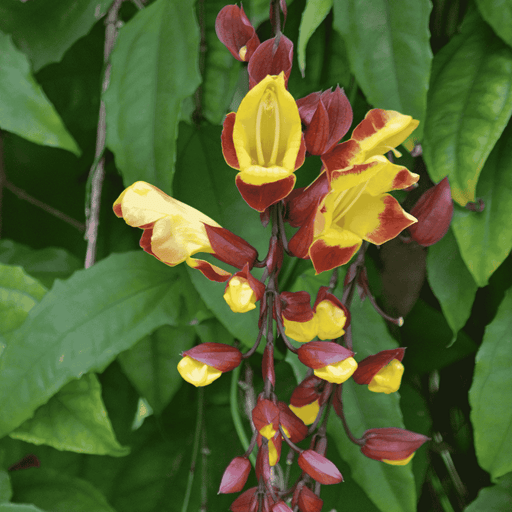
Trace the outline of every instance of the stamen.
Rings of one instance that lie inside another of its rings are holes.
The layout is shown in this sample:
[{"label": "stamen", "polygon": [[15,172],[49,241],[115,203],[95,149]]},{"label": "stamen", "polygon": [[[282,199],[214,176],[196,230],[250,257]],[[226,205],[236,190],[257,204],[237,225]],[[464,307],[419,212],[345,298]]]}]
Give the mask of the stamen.
[{"label": "stamen", "polygon": [[[347,206],[339,213],[335,212],[333,218],[339,219],[343,217],[350,209],[353,205],[359,198],[364,191],[368,183],[368,179],[366,182],[350,189],[348,189],[352,191],[353,198]],[[345,195],[348,191],[346,191],[341,194]],[[356,189],[359,188],[359,190]]]},{"label": "stamen", "polygon": [[[265,92],[260,102],[257,113],[256,124],[256,146],[258,165],[266,167],[274,166],[276,164],[279,145],[280,125],[279,106],[275,92],[269,87]],[[268,150],[271,143],[272,147],[270,153]],[[268,156],[268,161],[264,157]]]}]

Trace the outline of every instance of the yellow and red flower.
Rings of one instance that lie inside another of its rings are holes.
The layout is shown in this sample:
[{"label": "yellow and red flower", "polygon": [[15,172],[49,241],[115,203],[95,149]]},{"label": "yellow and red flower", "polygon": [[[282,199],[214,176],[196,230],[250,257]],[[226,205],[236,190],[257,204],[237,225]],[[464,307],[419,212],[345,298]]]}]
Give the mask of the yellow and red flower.
[{"label": "yellow and red flower", "polygon": [[251,89],[242,101],[237,112],[228,114],[225,120],[221,139],[224,156],[228,165],[240,171],[236,178],[236,184],[243,198],[249,206],[260,212],[284,198],[292,191],[296,180],[294,171],[303,164],[305,153],[305,146],[302,135],[300,116],[294,99],[285,87],[284,72],[277,76],[268,76]]},{"label": "yellow and red flower", "polygon": [[257,257],[257,251],[243,239],[223,228],[213,220],[194,208],[168,196],[158,188],[140,180],[124,190],[115,202],[113,208],[116,215],[123,218],[130,226],[144,229],[139,245],[147,252],[168,265],[173,266],[185,262],[190,266],[199,270],[211,281],[226,282],[232,274],[204,260],[190,257],[199,252],[211,254],[221,261],[240,269],[247,265],[251,269]]},{"label": "yellow and red flower", "polygon": [[287,215],[292,226],[302,226],[290,241],[289,248],[296,256],[311,259],[317,273],[332,269],[348,262],[360,247],[363,240],[379,245],[395,237],[404,229],[417,220],[402,209],[400,205],[388,192],[392,190],[407,188],[417,181],[419,176],[410,172],[404,167],[393,164],[383,155],[405,140],[418,125],[418,121],[397,112],[374,109],[369,112],[365,118],[354,130],[351,139],[340,144],[322,157],[325,170],[311,186],[287,200]]}]

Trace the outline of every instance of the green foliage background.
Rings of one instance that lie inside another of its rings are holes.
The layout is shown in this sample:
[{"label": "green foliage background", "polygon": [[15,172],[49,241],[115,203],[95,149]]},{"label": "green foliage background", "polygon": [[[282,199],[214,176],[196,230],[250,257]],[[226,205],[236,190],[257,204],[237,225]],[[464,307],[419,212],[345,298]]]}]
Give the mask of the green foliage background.
[{"label": "green foliage background", "polygon": [[[256,315],[235,315],[219,297],[223,287],[186,268],[168,268],[136,247],[139,234],[114,216],[110,207],[123,188],[140,179],[197,208],[246,239],[264,255],[269,233],[240,197],[234,184],[234,171],[225,164],[220,147],[221,123],[226,112],[235,110],[247,90],[246,66],[234,60],[217,38],[213,24],[225,0],[124,2],[119,13],[118,37],[110,57],[108,88],[102,93],[107,67],[104,61],[105,21],[113,0],[33,1],[3,0],[0,11],[0,512],[133,512],[227,510],[234,496],[216,495],[222,472],[231,459],[244,451],[237,436],[251,431],[234,372],[202,390],[184,384],[175,368],[181,352],[197,342],[220,341],[251,346],[257,334]],[[422,121],[399,161],[421,175],[419,189],[399,197],[409,210],[424,190],[448,175],[455,204],[454,220],[446,237],[427,250],[395,240],[367,253],[370,286],[385,311],[406,317],[402,329],[387,325],[367,302],[353,304],[354,341],[359,357],[397,346],[407,346],[404,381],[399,394],[378,397],[349,381],[346,386],[347,420],[358,437],[368,428],[401,426],[433,437],[407,467],[391,467],[366,458],[347,439],[336,416],[329,420],[330,456],[344,474],[345,483],[323,488],[324,510],[403,512],[422,510],[510,511],[512,507],[512,305],[512,220],[512,0],[289,0],[285,34],[297,44],[289,90],[296,98],[341,84],[354,108],[354,127],[371,107],[395,109]],[[89,203],[101,98],[106,111],[106,149],[96,264],[85,271],[85,207]],[[286,290],[316,290],[329,276],[314,276],[309,262],[286,262],[281,282]],[[288,400],[302,369],[295,358],[280,352],[276,369],[279,397]],[[271,37],[267,0],[247,0],[243,5],[262,40]],[[312,158],[297,173],[299,187],[308,184],[318,173],[319,161]],[[14,471],[12,467],[30,453],[38,456],[40,467]],[[480,198],[486,206],[481,213],[465,206]],[[261,383],[257,355],[253,363],[256,390]],[[407,153],[419,142],[424,156]]]}]

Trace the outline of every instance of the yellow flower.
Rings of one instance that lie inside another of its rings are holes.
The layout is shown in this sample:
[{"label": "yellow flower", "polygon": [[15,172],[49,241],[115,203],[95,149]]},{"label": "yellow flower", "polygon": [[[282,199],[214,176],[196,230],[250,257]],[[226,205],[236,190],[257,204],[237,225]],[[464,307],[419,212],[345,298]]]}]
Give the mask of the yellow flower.
[{"label": "yellow flower", "polygon": [[341,361],[325,366],[325,367],[314,370],[314,374],[318,377],[331,383],[340,384],[348,380],[357,369],[357,363],[354,358],[350,357]]},{"label": "yellow flower", "polygon": [[400,387],[402,376],[404,372],[404,367],[402,363],[396,359],[393,359],[388,365],[384,367],[377,373],[373,377],[371,381],[368,385],[368,389],[373,392],[382,392],[388,394],[398,391]]},{"label": "yellow flower", "polygon": [[197,387],[200,387],[208,385],[221,376],[222,372],[204,363],[198,361],[186,355],[179,363],[177,367],[179,372],[183,379]]}]

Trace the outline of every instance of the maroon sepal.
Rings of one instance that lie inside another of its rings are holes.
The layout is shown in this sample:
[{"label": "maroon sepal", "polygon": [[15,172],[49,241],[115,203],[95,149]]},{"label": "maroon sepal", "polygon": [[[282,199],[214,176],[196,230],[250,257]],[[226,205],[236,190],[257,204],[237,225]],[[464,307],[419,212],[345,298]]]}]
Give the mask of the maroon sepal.
[{"label": "maroon sepal", "polygon": [[269,39],[260,44],[252,56],[248,66],[249,81],[249,85],[251,89],[268,75],[279,75],[283,70],[285,77],[285,84],[287,85],[291,71],[293,56],[293,42],[281,33],[277,48],[275,48],[275,38]]},{"label": "maroon sepal", "polygon": [[356,383],[363,385],[369,384],[375,375],[383,368],[388,365],[391,361],[395,359],[402,362],[406,348],[396,348],[398,349],[385,350],[378,353],[367,357],[358,363],[358,367],[352,376]]},{"label": "maroon sepal", "polygon": [[308,292],[302,291],[297,292],[282,292],[280,295],[282,311],[283,317],[290,321],[305,322],[310,320],[313,318],[314,314],[310,304],[310,296]]},{"label": "maroon sepal", "polygon": [[307,366],[313,369],[319,369],[324,367],[344,360],[355,355],[352,351],[334,342],[324,341],[312,341],[301,346],[298,351],[298,356],[300,361]]},{"label": "maroon sepal", "polygon": [[301,468],[305,472],[318,482],[324,485],[336,484],[343,481],[343,477],[335,465],[331,461],[312,450],[305,450],[298,456],[298,463]]},{"label": "maroon sepal", "polygon": [[26,469],[34,467],[40,467],[40,462],[36,455],[30,454],[24,457],[19,461],[15,463],[8,467],[8,471],[14,471]]},{"label": "maroon sepal", "polygon": [[326,381],[313,375],[305,378],[294,390],[290,399],[290,404],[296,407],[302,407],[310,404],[317,400],[319,400],[322,394]]},{"label": "maroon sepal", "polygon": [[301,227],[290,240],[288,246],[289,252],[294,256],[303,259],[310,259],[309,253],[309,249],[313,242],[314,236],[314,221],[317,213],[316,208],[310,212],[310,215]]},{"label": "maroon sepal", "polygon": [[323,500],[321,499],[315,494],[307,486],[303,486],[299,492],[297,502],[300,512],[321,512],[323,504]]},{"label": "maroon sepal", "polygon": [[230,462],[223,475],[218,494],[240,492],[243,488],[248,478],[251,468],[251,463],[246,457],[236,457]]},{"label": "maroon sepal", "polygon": [[200,271],[206,277],[211,281],[218,282],[226,282],[231,278],[231,274],[228,272],[221,274],[217,273],[213,266],[208,262],[200,260],[196,260],[194,266],[195,269]]},{"label": "maroon sepal", "polygon": [[303,164],[305,160],[306,154],[306,145],[304,133],[302,133],[301,136],[301,142],[298,154],[295,163],[295,170],[299,169]]},{"label": "maroon sepal", "polygon": [[249,489],[243,493],[231,504],[230,509],[233,512],[256,512],[258,509],[258,487],[254,487]]},{"label": "maroon sepal", "polygon": [[423,435],[399,428],[377,428],[367,430],[361,438],[366,442],[361,448],[361,452],[366,456],[372,459],[380,461],[384,459],[389,460],[403,460],[407,458],[430,438]]},{"label": "maroon sepal", "polygon": [[263,212],[267,208],[283,199],[292,191],[295,184],[296,178],[293,174],[275,182],[266,183],[261,185],[254,185],[244,182],[241,178],[239,173],[236,177],[235,183],[238,189],[243,198],[249,206],[259,212]]},{"label": "maroon sepal", "polygon": [[323,199],[329,191],[329,184],[327,175],[324,171],[311,185],[304,189],[294,189],[285,200],[285,211],[284,220],[289,223],[292,227],[301,227],[308,220],[312,212],[316,212],[316,210]]},{"label": "maroon sepal", "polygon": [[234,234],[225,228],[212,226],[204,224],[205,229],[212,248],[214,252],[213,256],[222,261],[237,268],[242,269],[247,262],[250,270],[253,266],[258,254],[256,249],[242,238]]},{"label": "maroon sepal", "polygon": [[255,471],[258,482],[262,477],[265,483],[270,482],[271,474],[269,462],[269,457],[268,440],[260,438],[262,442],[259,447],[256,460]]},{"label": "maroon sepal", "polygon": [[278,407],[280,411],[280,424],[287,430],[290,435],[290,439],[293,443],[297,443],[303,440],[307,436],[308,428],[301,419],[296,416],[291,410],[286,403],[282,402],[278,402]]},{"label": "maroon sepal", "polygon": [[[254,28],[247,17],[242,8],[235,5],[228,5],[223,8],[217,16],[215,25],[216,32],[219,39],[228,49],[235,58],[240,61],[249,61],[251,56],[259,45],[259,39]],[[243,59],[240,55],[240,49],[246,46],[246,52]]]},{"label": "maroon sepal", "polygon": [[267,344],[264,350],[263,356],[262,367],[262,374],[264,381],[270,381],[273,388],[275,385],[275,377],[274,364],[273,349],[273,345]]},{"label": "maroon sepal", "polygon": [[278,431],[279,427],[279,419],[280,413],[278,408],[272,401],[263,398],[258,401],[252,412],[252,419],[255,427],[258,432],[267,425],[271,424],[274,430]]},{"label": "maroon sepal", "polygon": [[223,129],[221,135],[221,144],[223,155],[228,165],[233,168],[239,170],[240,167],[234,144],[233,139],[233,131],[236,118],[236,112],[232,112],[226,115],[223,125]]},{"label": "maroon sepal", "polygon": [[242,353],[236,348],[230,345],[219,343],[207,342],[196,346],[182,353],[183,356],[188,356],[198,361],[208,365],[224,373],[224,372],[231,371],[239,365],[242,359]]},{"label": "maroon sepal", "polygon": [[448,230],[453,216],[453,204],[448,177],[446,177],[436,185],[425,192],[420,198],[411,211],[411,215],[417,218],[418,222],[408,227],[411,237],[419,244],[425,247],[431,246],[436,243],[444,237]]},{"label": "maroon sepal", "polygon": [[274,505],[272,509],[272,512],[294,512],[282,501],[280,501]]}]

